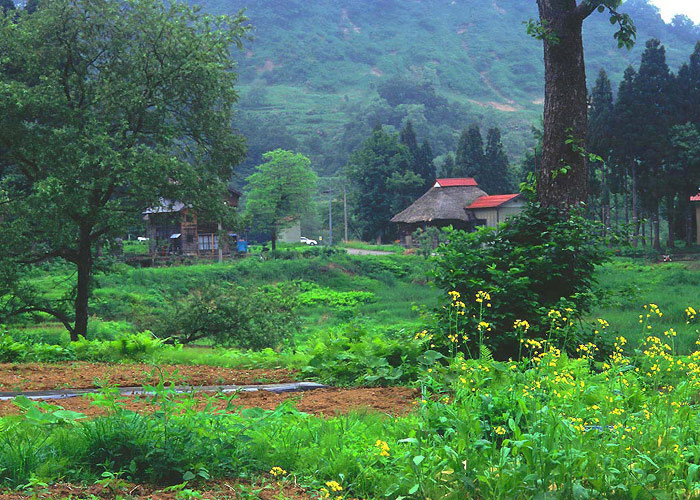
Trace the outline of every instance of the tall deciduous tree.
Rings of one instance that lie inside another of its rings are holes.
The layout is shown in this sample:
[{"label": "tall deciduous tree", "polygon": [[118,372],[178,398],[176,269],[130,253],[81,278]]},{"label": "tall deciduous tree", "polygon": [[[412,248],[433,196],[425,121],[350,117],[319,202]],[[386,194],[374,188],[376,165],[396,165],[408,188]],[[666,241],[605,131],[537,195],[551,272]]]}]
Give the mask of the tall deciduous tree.
[{"label": "tall deciduous tree", "polygon": [[75,267],[77,279],[74,293],[62,303],[72,307],[59,307],[44,301],[29,303],[30,285],[13,283],[15,293],[0,293],[6,312],[43,311],[54,315],[66,326],[74,340],[86,334],[92,281],[99,248],[120,234],[127,223],[138,218],[142,210],[164,198],[181,200],[202,211],[219,207],[234,165],[240,161],[244,152],[242,140],[232,132],[232,108],[236,101],[234,64],[230,52],[232,44],[240,47],[246,34],[243,17],[208,16],[182,3],[153,0],[54,0],[45,2],[31,15],[26,12],[0,18],[0,154],[6,166],[2,187],[4,201],[0,209],[0,245],[7,270],[50,259],[62,259]]},{"label": "tall deciduous tree", "polygon": [[582,151],[586,144],[587,121],[587,93],[582,32],[583,23],[596,9],[602,12],[609,11],[611,22],[619,24],[619,30],[615,35],[620,45],[631,46],[635,35],[635,28],[629,16],[616,12],[622,1],[617,0],[538,0],[540,23],[531,22],[528,27],[529,33],[542,40],[544,45],[545,83],[544,134],[541,167],[538,172],[537,189],[539,199],[543,206],[552,206],[565,209],[587,201],[587,172]]},{"label": "tall deciduous tree", "polygon": [[304,214],[310,211],[312,200],[312,195],[316,190],[317,177],[311,166],[310,160],[301,154],[280,149],[263,154],[264,163],[256,167],[256,172],[248,177],[246,208],[249,219],[254,227],[269,232],[273,251],[280,231],[297,223]]}]

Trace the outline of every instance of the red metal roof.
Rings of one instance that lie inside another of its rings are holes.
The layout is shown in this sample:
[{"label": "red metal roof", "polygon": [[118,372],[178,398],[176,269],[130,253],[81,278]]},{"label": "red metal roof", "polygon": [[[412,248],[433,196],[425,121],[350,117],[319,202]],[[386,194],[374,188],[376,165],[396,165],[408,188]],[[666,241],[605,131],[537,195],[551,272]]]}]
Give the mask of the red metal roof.
[{"label": "red metal roof", "polygon": [[478,185],[474,178],[443,178],[441,179],[437,179],[435,187],[455,187],[476,186]]},{"label": "red metal roof", "polygon": [[690,200],[692,202],[700,202],[700,193],[699,193],[696,195],[691,197]]},{"label": "red metal roof", "polygon": [[498,207],[520,196],[519,194],[508,194],[504,195],[483,196],[474,201],[472,204],[467,207],[467,209],[487,208],[491,208]]}]

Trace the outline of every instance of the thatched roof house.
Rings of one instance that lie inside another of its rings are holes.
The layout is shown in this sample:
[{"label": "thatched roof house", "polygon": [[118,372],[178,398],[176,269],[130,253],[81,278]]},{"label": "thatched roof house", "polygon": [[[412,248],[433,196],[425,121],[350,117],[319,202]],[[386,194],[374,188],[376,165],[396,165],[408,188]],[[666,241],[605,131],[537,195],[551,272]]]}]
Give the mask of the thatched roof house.
[{"label": "thatched roof house", "polygon": [[455,179],[438,179],[431,189],[418,199],[410,206],[392,218],[391,222],[398,223],[401,242],[410,246],[410,235],[420,228],[424,229],[428,226],[446,227],[450,225],[458,229],[472,230],[476,222],[474,214],[466,208],[479,198],[487,194],[478,187],[474,178],[457,178]]},{"label": "thatched roof house", "polygon": [[437,179],[432,188],[403,211],[393,217],[390,221],[398,224],[401,243],[407,246],[412,246],[411,235],[419,228],[424,229],[430,226],[439,227],[451,226],[457,229],[472,231],[478,225],[496,225],[503,220],[500,216],[500,211],[507,207],[509,216],[519,212],[524,204],[517,194],[509,195],[488,196],[484,191],[479,188],[474,178],[452,178],[450,179]]}]

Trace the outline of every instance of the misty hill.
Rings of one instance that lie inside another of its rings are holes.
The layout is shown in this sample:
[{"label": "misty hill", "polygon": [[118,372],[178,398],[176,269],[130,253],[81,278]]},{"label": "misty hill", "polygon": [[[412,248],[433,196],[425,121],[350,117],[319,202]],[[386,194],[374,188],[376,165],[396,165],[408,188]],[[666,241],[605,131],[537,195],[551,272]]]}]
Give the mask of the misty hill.
[{"label": "misty hill", "polygon": [[[408,117],[414,122],[419,138],[428,137],[437,156],[455,148],[460,129],[474,122],[486,127],[497,125],[503,129],[504,142],[512,158],[517,160],[532,143],[530,126],[537,123],[542,112],[544,75],[541,43],[527,35],[522,21],[537,17],[536,0],[198,0],[205,10],[214,13],[233,13],[244,7],[254,29],[254,40],[247,43],[245,52],[238,53],[241,97],[240,128],[250,142],[250,158],[244,170],[248,170],[264,151],[278,147],[294,148],[310,156],[321,175],[331,175],[344,165],[348,155],[368,134],[373,124],[380,123],[399,127]],[[698,28],[690,23],[665,24],[654,7],[641,0],[630,0],[620,9],[631,14],[638,28],[638,45],[631,52],[617,47],[607,15],[595,13],[585,24],[585,41],[590,88],[600,68],[606,68],[615,86],[630,63],[638,66],[646,38],[657,37],[666,45],[669,64],[674,71],[692,52]]]}]

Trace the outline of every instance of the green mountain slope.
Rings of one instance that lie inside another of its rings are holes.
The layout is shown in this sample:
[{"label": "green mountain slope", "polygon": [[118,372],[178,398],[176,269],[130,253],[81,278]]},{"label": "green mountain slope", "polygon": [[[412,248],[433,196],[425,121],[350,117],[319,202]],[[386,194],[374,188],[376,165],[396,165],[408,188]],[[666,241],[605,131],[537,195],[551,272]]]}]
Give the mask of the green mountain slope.
[{"label": "green mountain slope", "polygon": [[[292,147],[310,156],[321,175],[332,175],[345,164],[348,155],[367,135],[373,125],[380,123],[398,127],[410,117],[420,137],[428,137],[437,155],[454,149],[460,129],[476,121],[484,128],[497,125],[503,129],[504,141],[511,157],[517,160],[532,143],[530,127],[538,122],[543,102],[543,69],[541,44],[527,35],[522,21],[537,17],[536,0],[198,0],[205,10],[215,13],[233,13],[244,7],[254,29],[254,38],[238,56],[241,98],[240,130],[250,139],[250,158],[243,170],[244,176],[262,152],[277,147]],[[628,64],[638,65],[646,38],[657,37],[666,45],[670,66],[675,70],[693,52],[695,26],[668,26],[645,0],[628,0],[622,10],[631,14],[637,25],[639,44],[632,51],[617,48],[607,16],[598,13],[586,22],[585,45],[590,85],[601,67],[608,71],[615,86]]]}]

